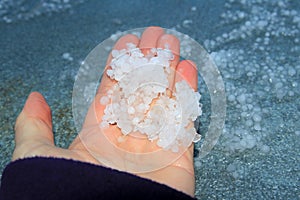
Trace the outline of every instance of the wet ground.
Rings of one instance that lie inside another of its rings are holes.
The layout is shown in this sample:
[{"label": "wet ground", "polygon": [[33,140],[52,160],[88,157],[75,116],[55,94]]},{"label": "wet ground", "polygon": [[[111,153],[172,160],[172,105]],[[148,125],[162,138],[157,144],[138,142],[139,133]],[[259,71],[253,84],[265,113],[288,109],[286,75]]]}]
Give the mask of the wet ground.
[{"label": "wet ground", "polygon": [[[94,47],[107,38],[119,31],[155,25],[176,30],[189,35],[205,47],[212,56],[222,75],[225,84],[227,101],[227,115],[224,131],[212,152],[202,159],[195,157],[196,179],[196,196],[200,199],[298,199],[300,195],[300,158],[299,154],[300,138],[300,1],[277,1],[258,0],[248,1],[238,0],[218,1],[153,1],[149,2],[131,1],[104,1],[88,0],[77,3],[66,1],[44,0],[39,3],[30,0],[16,1],[4,1],[0,1],[0,97],[0,150],[0,168],[1,172],[9,161],[13,150],[13,124],[30,91],[39,91],[45,96],[52,109],[56,145],[66,148],[76,135],[76,131],[72,116],[72,92],[74,79],[81,62]],[[206,119],[202,119],[205,130]],[[203,101],[205,110],[205,93]]]}]

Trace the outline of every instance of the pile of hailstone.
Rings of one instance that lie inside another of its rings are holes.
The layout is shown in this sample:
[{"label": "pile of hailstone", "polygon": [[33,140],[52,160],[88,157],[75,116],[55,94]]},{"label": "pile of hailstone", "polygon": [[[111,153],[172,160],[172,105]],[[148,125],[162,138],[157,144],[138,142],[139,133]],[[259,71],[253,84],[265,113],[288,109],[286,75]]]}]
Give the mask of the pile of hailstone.
[{"label": "pile of hailstone", "polygon": [[126,135],[136,132],[146,135],[150,141],[156,140],[158,146],[166,150],[171,150],[174,152],[178,152],[180,146],[184,147],[188,147],[192,141],[196,142],[200,140],[200,136],[196,131],[193,125],[193,121],[202,113],[199,101],[201,96],[198,92],[194,92],[185,80],[175,83],[175,91],[172,92],[172,99],[167,94],[167,89],[169,85],[168,78],[168,74],[170,74],[170,61],[174,59],[174,56],[170,50],[166,49],[153,48],[147,56],[144,56],[140,49],[133,44],[129,43],[127,49],[119,50],[112,50],[112,56],[113,58],[110,64],[111,69],[107,70],[107,75],[117,82],[111,89],[107,91],[107,95],[100,98],[100,103],[106,106],[100,127],[105,128],[110,125],[117,125],[125,136]]}]

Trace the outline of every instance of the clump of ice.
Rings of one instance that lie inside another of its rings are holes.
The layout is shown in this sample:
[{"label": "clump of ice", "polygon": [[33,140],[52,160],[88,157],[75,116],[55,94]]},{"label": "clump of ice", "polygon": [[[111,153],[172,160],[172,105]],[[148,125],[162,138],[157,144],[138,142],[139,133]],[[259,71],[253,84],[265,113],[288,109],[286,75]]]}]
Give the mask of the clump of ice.
[{"label": "clump of ice", "polygon": [[166,93],[168,86],[169,88],[168,75],[170,72],[170,61],[174,59],[174,56],[170,50],[166,49],[153,48],[150,53],[146,57],[134,44],[128,43],[126,49],[112,51],[112,61],[110,64],[111,69],[107,70],[107,75],[112,79],[117,81],[113,88],[107,92],[107,96],[103,96],[100,100],[101,104],[106,105],[100,127],[104,128],[110,125],[117,125],[125,136],[126,135],[136,132],[146,135],[150,141],[156,141],[157,145],[167,150],[171,150],[178,153],[179,147],[188,147],[192,141],[196,142],[200,140],[200,136],[196,131],[192,123],[202,113],[199,101],[201,96],[198,92],[194,92],[187,82],[183,80],[175,84],[175,90],[171,99]]}]

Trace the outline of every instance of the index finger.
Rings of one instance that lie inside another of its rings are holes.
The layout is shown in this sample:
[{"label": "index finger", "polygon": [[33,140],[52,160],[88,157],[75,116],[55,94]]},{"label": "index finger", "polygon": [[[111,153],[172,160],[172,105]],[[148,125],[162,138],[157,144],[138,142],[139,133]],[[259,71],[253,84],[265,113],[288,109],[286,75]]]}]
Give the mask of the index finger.
[{"label": "index finger", "polygon": [[[83,123],[83,128],[91,126],[96,124],[100,122],[98,121],[101,120],[104,113],[105,105],[100,104],[100,99],[104,96],[105,96],[107,91],[112,88],[113,85],[116,84],[116,81],[110,78],[107,74],[107,70],[111,68],[110,65],[112,58],[112,54],[110,53],[108,57],[106,67],[103,73],[100,85],[99,86],[95,97],[87,113],[84,124]],[[129,34],[120,38],[116,43],[113,49],[115,50],[119,50],[124,49],[126,48],[128,43],[132,43],[136,45],[140,42],[137,36],[130,34]]]},{"label": "index finger", "polygon": [[[102,97],[116,82],[116,81],[111,79],[106,73],[109,68],[110,70],[110,66],[109,66],[112,60],[112,55],[111,52],[107,60],[106,67],[102,76],[101,82],[98,88],[97,93],[98,94],[100,93]],[[114,50],[119,50],[126,49],[128,43],[131,43],[137,46],[139,42],[139,38],[135,35],[131,34],[127,34],[119,39],[116,43],[113,49]]]}]

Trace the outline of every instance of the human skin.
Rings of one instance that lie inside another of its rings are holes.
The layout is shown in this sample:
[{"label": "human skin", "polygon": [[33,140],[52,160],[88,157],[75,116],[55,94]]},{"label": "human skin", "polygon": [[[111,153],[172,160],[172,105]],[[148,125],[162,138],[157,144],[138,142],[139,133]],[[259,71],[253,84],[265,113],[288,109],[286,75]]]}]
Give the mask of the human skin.
[{"label": "human skin", "polygon": [[[17,119],[15,126],[15,151],[14,149],[12,160],[37,156],[64,158],[76,160],[105,166],[92,155],[82,140],[85,136],[85,140],[95,140],[86,136],[82,130],[71,144],[68,149],[56,147],[54,143],[52,124],[51,109],[42,95],[37,92],[32,92],[28,97],[23,109]],[[113,48],[118,50],[126,48],[126,43],[131,43],[135,44],[141,49],[144,54],[147,54],[151,48],[165,48],[166,43],[175,56],[174,60],[171,61],[171,68],[175,71],[168,76],[170,85],[168,93],[171,97],[174,85],[174,83],[185,79],[193,89],[197,91],[197,73],[195,64],[191,61],[179,61],[180,49],[179,41],[174,35],[165,34],[163,29],[159,27],[148,27],[139,39],[136,35],[126,35],[120,38]],[[195,187],[195,180],[193,162],[193,143],[176,161],[161,169],[145,173],[138,173],[135,175],[164,184],[183,192],[194,197]],[[83,130],[88,127],[97,126],[100,122],[104,113],[105,106],[100,104],[100,98],[116,83],[104,73],[102,80],[92,104],[90,107],[83,125]],[[147,140],[137,140],[134,138],[130,138],[119,144],[121,148],[130,150],[134,149],[140,152],[146,152],[151,149],[160,147],[153,147],[154,144]],[[116,138],[123,133],[114,125],[111,125],[108,129],[109,137]],[[107,63],[109,64],[112,58],[110,54]],[[105,149],[100,151],[105,153]]]}]

